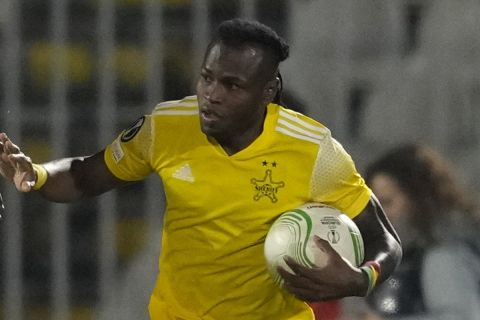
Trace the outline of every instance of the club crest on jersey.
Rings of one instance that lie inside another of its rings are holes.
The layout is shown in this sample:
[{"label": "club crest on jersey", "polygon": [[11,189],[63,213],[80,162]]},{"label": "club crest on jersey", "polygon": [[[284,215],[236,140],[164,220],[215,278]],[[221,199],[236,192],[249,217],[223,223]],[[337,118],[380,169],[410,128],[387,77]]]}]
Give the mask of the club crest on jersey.
[{"label": "club crest on jersey", "polygon": [[[283,188],[286,184],[282,181],[273,181],[272,174],[272,169],[267,169],[263,178],[264,179],[260,179],[252,178],[251,182],[254,186],[255,190],[255,194],[253,198],[255,201],[259,201],[262,197],[266,197],[270,199],[272,203],[278,202],[277,194],[279,188]],[[265,166],[265,161],[264,164]]]},{"label": "club crest on jersey", "polygon": [[136,122],[123,132],[121,136],[121,141],[123,142],[127,142],[134,138],[137,133],[139,132],[145,121],[145,116],[144,116],[140,118],[136,121]]}]

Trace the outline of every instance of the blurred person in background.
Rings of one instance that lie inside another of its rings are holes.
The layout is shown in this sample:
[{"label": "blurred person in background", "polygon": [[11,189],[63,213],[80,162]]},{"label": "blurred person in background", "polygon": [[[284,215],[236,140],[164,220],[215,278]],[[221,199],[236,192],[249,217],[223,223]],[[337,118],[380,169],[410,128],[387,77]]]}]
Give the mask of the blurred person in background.
[{"label": "blurred person in background", "polygon": [[428,147],[415,144],[405,144],[389,151],[368,166],[366,172],[366,180],[378,198],[391,221],[398,232],[404,249],[403,261],[392,277],[376,289],[366,300],[379,319],[468,320],[480,320],[480,256],[479,217],[467,194],[459,183],[451,164],[437,152]]}]

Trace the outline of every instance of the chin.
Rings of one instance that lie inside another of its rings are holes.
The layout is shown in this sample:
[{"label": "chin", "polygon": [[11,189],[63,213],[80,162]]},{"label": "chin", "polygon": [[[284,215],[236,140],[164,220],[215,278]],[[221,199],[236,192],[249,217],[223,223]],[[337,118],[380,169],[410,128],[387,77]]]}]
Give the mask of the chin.
[{"label": "chin", "polygon": [[201,131],[206,135],[210,137],[214,137],[218,135],[219,134],[219,130],[218,130],[214,127],[207,125],[203,123],[201,123]]}]

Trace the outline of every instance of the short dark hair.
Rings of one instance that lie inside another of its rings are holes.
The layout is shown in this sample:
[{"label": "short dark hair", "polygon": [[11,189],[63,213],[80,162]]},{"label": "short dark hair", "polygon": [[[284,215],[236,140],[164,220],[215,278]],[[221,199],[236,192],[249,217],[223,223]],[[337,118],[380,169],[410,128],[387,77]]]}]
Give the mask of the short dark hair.
[{"label": "short dark hair", "polygon": [[260,45],[270,50],[274,57],[277,64],[288,58],[289,54],[289,46],[284,39],[279,36],[273,29],[257,21],[237,18],[235,19],[223,21],[218,27],[208,49],[209,49],[216,43],[220,42],[230,46],[238,46],[251,43]]}]

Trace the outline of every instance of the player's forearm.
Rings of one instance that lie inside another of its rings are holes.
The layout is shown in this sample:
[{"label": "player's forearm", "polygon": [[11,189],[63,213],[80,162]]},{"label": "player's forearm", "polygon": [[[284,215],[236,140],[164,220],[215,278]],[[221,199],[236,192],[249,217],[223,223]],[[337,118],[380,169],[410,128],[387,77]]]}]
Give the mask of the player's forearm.
[{"label": "player's forearm", "polygon": [[85,192],[79,188],[79,183],[75,181],[75,175],[71,166],[77,161],[84,161],[83,157],[78,158],[69,158],[61,159],[42,164],[43,167],[47,170],[48,178],[46,182],[39,191],[43,197],[51,201],[58,202],[71,202],[80,199]]},{"label": "player's forearm", "polygon": [[361,214],[354,220],[360,228],[363,237],[365,249],[365,262],[373,261],[379,264],[380,268],[376,284],[380,283],[386,280],[394,271],[396,267],[400,262],[402,257],[402,249],[397,234],[386,217],[385,213],[375,197],[372,197],[370,202]]},{"label": "player's forearm", "polygon": [[402,257],[402,250],[400,245],[398,242],[390,233],[386,232],[386,233],[377,238],[369,239],[373,242],[366,245],[365,254],[365,261],[373,261],[377,262],[380,266],[381,271],[377,280],[377,285],[382,282],[386,280],[394,271],[397,266],[400,262]]},{"label": "player's forearm", "polygon": [[50,162],[43,165],[48,173],[48,178],[44,186],[41,187],[40,192],[47,200],[58,202],[71,202],[86,197],[96,196],[108,191],[125,183],[112,175],[106,166],[103,157],[103,151],[94,155],[86,157],[66,158]]},{"label": "player's forearm", "polygon": [[385,281],[394,271],[401,261],[403,253],[400,240],[392,225],[388,219],[386,214],[374,195],[371,200],[372,208],[375,212],[377,218],[383,227],[376,230],[383,230],[383,232],[378,232],[378,234],[373,234],[372,239],[369,241],[373,242],[368,253],[367,251],[365,257],[375,256],[371,258],[380,263],[382,272],[379,274],[378,283]]}]

